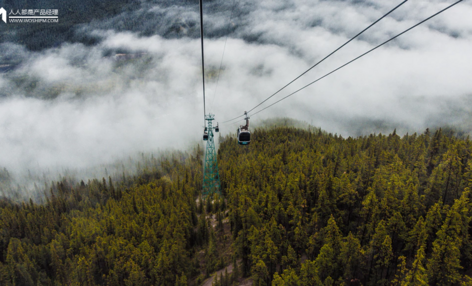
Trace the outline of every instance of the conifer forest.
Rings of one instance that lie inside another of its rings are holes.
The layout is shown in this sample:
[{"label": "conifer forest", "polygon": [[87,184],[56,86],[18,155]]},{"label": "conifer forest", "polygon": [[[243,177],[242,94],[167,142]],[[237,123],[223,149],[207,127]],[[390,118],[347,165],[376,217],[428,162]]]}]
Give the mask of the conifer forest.
[{"label": "conifer forest", "polygon": [[189,152],[176,152],[159,157],[145,157],[137,175],[127,175],[77,182],[66,179],[44,186],[43,202],[15,201],[5,197],[0,200],[0,285],[269,285],[472,285],[471,193],[472,183],[472,141],[445,129],[427,130],[421,134],[408,134],[401,137],[394,132],[388,135],[376,134],[354,138],[345,138],[312,128],[278,127],[254,129],[252,145],[241,148],[233,136],[220,137],[218,154],[222,194],[201,198],[203,149],[199,145]]},{"label": "conifer forest", "polygon": [[472,286],[472,1],[456,0],[260,0],[0,0],[0,286]]}]

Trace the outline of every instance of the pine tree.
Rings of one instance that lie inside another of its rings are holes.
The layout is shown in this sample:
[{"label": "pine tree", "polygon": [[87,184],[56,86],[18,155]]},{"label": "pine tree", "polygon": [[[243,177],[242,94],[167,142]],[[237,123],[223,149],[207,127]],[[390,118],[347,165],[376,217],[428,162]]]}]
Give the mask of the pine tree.
[{"label": "pine tree", "polygon": [[424,248],[423,246],[418,249],[418,250],[413,263],[412,268],[407,275],[404,281],[402,281],[401,285],[404,286],[427,286],[428,284],[428,277],[422,261],[425,259],[425,255]]},{"label": "pine tree", "polygon": [[433,252],[431,257],[428,262],[428,279],[431,285],[451,285],[458,282],[460,278],[459,270],[463,268],[460,264],[460,249],[462,245],[462,237],[461,233],[462,227],[462,219],[458,211],[457,206],[460,205],[459,199],[449,211],[447,217],[437,235],[437,239],[433,243]]},{"label": "pine tree", "polygon": [[224,286],[224,281],[223,272],[220,272],[219,279],[219,284],[220,286]]},{"label": "pine tree", "polygon": [[272,283],[272,285],[276,285],[281,286],[279,285],[292,286],[302,286],[301,281],[299,277],[294,269],[286,269],[280,277],[278,274],[274,274],[274,279]]},{"label": "pine tree", "polygon": [[230,286],[231,282],[230,283],[230,279],[227,268],[225,268],[224,279],[223,283],[222,281],[223,286]]},{"label": "pine tree", "polygon": [[324,238],[324,244],[329,243],[334,250],[335,251],[335,255],[338,255],[341,248],[342,235],[333,216],[331,215],[327,225],[323,230],[324,235],[323,240]]},{"label": "pine tree", "polygon": [[219,278],[217,273],[216,275],[215,273],[214,278],[212,284],[212,286],[221,286],[220,280],[217,278]]},{"label": "pine tree", "polygon": [[11,238],[8,246],[6,258],[6,264],[8,271],[9,275],[13,285],[33,285],[33,280],[32,275],[35,275],[34,267],[30,259],[26,254],[21,241],[16,238]]},{"label": "pine tree", "polygon": [[206,266],[207,270],[206,270],[208,274],[212,273],[213,271],[217,270],[218,264],[217,266],[218,252],[216,245],[216,240],[214,236],[212,229],[209,242],[205,257],[206,262],[207,264]]},{"label": "pine tree", "polygon": [[239,278],[240,273],[239,272],[239,268],[237,260],[234,257],[233,259],[233,265],[234,267],[232,275],[232,282],[236,282]]},{"label": "pine tree", "polygon": [[385,223],[382,219],[377,227],[370,243],[370,263],[368,275],[369,277],[375,267],[376,270],[373,275],[374,283],[376,283],[380,279],[382,283],[386,270],[388,273],[389,264],[392,258],[391,238],[388,234]]},{"label": "pine tree", "polygon": [[334,281],[333,278],[332,278],[329,276],[324,280],[323,285],[326,286],[332,286],[334,285]]},{"label": "pine tree", "polygon": [[421,247],[426,247],[426,243],[428,238],[428,234],[426,226],[426,222],[424,221],[423,217],[420,217],[417,222],[413,229],[409,232],[407,240],[408,242],[405,248],[405,250],[409,250],[411,252],[410,253],[416,250]]},{"label": "pine tree", "polygon": [[274,275],[272,282],[272,286],[286,286],[286,283],[285,282],[280,275],[276,272]]},{"label": "pine tree", "polygon": [[338,271],[339,267],[337,263],[337,259],[335,250],[332,248],[331,244],[327,243],[325,244],[324,244],[320,251],[320,253],[315,261],[319,275],[321,280],[325,280],[327,277],[332,275],[337,271]]},{"label": "pine tree", "polygon": [[461,286],[472,286],[472,278],[467,275],[464,275],[463,280],[462,278],[463,282],[462,280]]},{"label": "pine tree", "polygon": [[267,268],[265,264],[262,260],[258,260],[254,267],[253,268],[252,273],[253,271],[254,283],[256,285],[266,285],[269,279],[269,273]]},{"label": "pine tree", "polygon": [[408,270],[406,264],[406,257],[404,256],[399,256],[398,259],[399,262],[397,266],[397,269],[395,277],[391,282],[391,285],[394,286],[401,286],[402,281],[405,279],[408,273]]},{"label": "pine tree", "polygon": [[302,264],[300,272],[300,277],[301,285],[307,285],[320,286],[322,285],[321,281],[319,277],[318,269],[315,261],[306,260],[304,264]]},{"label": "pine tree", "polygon": [[405,191],[404,196],[401,202],[400,212],[403,218],[406,227],[409,228],[413,227],[421,211],[423,211],[424,207],[421,203],[418,194],[418,186],[412,183],[409,183]]},{"label": "pine tree", "polygon": [[182,273],[182,275],[180,277],[176,276],[176,281],[175,285],[178,286],[188,286],[187,278],[186,277],[184,273]]},{"label": "pine tree", "polygon": [[342,243],[340,254],[341,267],[340,267],[343,271],[343,278],[348,281],[353,280],[351,279],[356,279],[358,270],[362,269],[362,265],[363,259],[364,254],[361,248],[360,242],[350,231],[349,234]]},{"label": "pine tree", "polygon": [[287,255],[282,257],[282,267],[285,268],[296,268],[298,263],[298,259],[297,255],[295,251],[290,244],[287,249]]},{"label": "pine tree", "polygon": [[403,245],[405,240],[408,236],[407,230],[402,216],[398,211],[394,211],[392,217],[388,220],[387,224],[387,228],[391,238],[392,242],[392,249],[395,253],[397,250],[398,246]]},{"label": "pine tree", "polygon": [[379,218],[380,216],[379,201],[377,196],[373,190],[371,189],[365,198],[362,203],[363,207],[360,213],[364,221],[364,222],[361,228],[362,230],[361,243],[364,243],[364,238],[368,238],[370,241],[370,237],[374,234],[376,227],[380,220]]},{"label": "pine tree", "polygon": [[442,205],[441,203],[436,203],[429,209],[425,219],[425,225],[428,236],[427,241],[427,250],[431,250],[433,241],[435,240],[438,232],[443,224],[443,220]]}]

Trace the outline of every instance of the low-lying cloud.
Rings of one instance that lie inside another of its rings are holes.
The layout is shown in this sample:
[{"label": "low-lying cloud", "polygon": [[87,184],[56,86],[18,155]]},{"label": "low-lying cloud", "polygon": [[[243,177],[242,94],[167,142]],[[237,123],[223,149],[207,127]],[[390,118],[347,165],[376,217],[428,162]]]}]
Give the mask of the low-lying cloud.
[{"label": "low-lying cloud", "polygon": [[[75,33],[98,39],[97,45],[89,46],[78,43],[64,43],[58,47],[32,53],[17,43],[0,44],[0,64],[15,67],[0,75],[0,165],[18,174],[26,170],[82,169],[106,163],[138,153],[170,148],[186,148],[201,140],[203,122],[198,7],[194,4],[167,5],[160,3],[144,2],[137,10],[126,12],[111,18],[76,27]],[[470,79],[472,54],[472,4],[464,2],[342,70],[252,118],[253,123],[275,117],[289,117],[305,121],[333,133],[354,136],[377,132],[391,132],[395,127],[400,133],[423,132],[426,127],[453,126],[470,133],[472,86]],[[340,1],[275,0],[262,2],[244,1],[214,1],[205,5],[207,93],[207,110],[216,114],[217,122],[230,119],[253,107],[388,11],[396,4],[385,1]],[[410,1],[373,28],[274,98],[276,100],[301,87],[450,4],[452,1]],[[222,70],[216,87],[220,62],[227,34],[228,36]],[[220,125],[223,133],[233,132],[238,123]],[[135,16],[141,21],[131,26],[128,22]]]}]

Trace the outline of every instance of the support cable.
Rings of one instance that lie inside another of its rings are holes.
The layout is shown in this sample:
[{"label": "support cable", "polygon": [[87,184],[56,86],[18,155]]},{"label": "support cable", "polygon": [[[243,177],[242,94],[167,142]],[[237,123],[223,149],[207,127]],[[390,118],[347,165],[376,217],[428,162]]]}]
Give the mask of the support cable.
[{"label": "support cable", "polygon": [[[217,90],[219,82],[224,57],[225,53],[226,46],[229,34],[229,32],[226,36],[223,51],[222,56],[220,62],[220,67],[219,67],[217,80],[214,94],[212,102],[210,106],[212,110],[213,109],[215,100],[217,96]],[[229,22],[230,24],[232,19],[234,9],[236,5],[235,4],[236,0],[233,0],[233,3],[230,15]]]},{"label": "support cable", "polygon": [[335,53],[352,41],[370,28],[376,24],[391,13],[408,1],[409,0],[406,0],[401,3],[391,10],[386,14],[371,24],[363,30],[349,40],[338,48],[325,57],[307,70],[281,88],[276,92],[254,107],[247,112],[250,112],[258,107],[277,94],[291,84],[297,80],[315,67],[317,66],[328,58]]},{"label": "support cable", "polygon": [[343,65],[330,72],[310,83],[290,94],[277,101],[266,107],[252,114],[252,116],[257,114],[270,107],[291,96],[326,77],[348,65],[370,53],[382,46],[397,38],[427,21],[436,16],[451,8],[464,0],[460,0],[456,2],[436,13],[420,22],[388,40],[377,46],[357,57]]},{"label": "support cable", "polygon": [[[274,96],[287,87],[314,68],[334,54],[352,41],[369,29],[397,9],[408,1],[409,0],[405,0],[392,9],[380,18],[378,19],[363,30],[350,39],[342,45],[326,56],[308,69],[304,72],[291,81],[274,93],[254,107],[247,112],[250,112],[252,111],[261,105]],[[245,115],[242,115],[223,122],[221,123],[226,123],[242,117]]]},{"label": "support cable", "polygon": [[204,115],[204,125],[206,126],[205,116],[206,116],[205,96],[205,78],[204,59],[204,40],[203,21],[203,0],[200,0],[199,2],[200,18],[200,26],[201,42],[202,62],[202,70],[203,90],[203,95]]}]

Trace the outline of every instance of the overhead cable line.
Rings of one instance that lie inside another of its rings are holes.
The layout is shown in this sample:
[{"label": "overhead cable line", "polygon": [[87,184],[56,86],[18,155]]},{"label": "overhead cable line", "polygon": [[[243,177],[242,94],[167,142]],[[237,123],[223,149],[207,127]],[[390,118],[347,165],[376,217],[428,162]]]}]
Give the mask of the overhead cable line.
[{"label": "overhead cable line", "polygon": [[325,57],[307,70],[281,88],[276,92],[254,107],[247,112],[250,112],[255,109],[287,87],[294,82],[318,65],[345,46],[359,36],[369,29],[398,8],[408,1],[409,0],[406,0],[401,3],[391,10],[386,14],[371,24],[366,28],[353,37],[345,43]]},{"label": "overhead cable line", "polygon": [[203,0],[200,0],[199,2],[200,18],[200,24],[201,42],[202,62],[202,70],[203,90],[203,95],[204,115],[204,124],[206,123],[205,118],[206,114],[205,97],[205,79],[204,60],[204,42],[203,19]]},{"label": "overhead cable line", "polygon": [[301,88],[293,92],[277,101],[262,109],[252,114],[252,116],[257,114],[276,104],[285,99],[295,94],[313,84],[328,76],[337,71],[359,59],[372,52],[378,48],[384,45],[397,38],[418,26],[449,9],[463,1],[464,0],[460,0],[456,2],[436,13],[404,31],[400,33],[379,45],[366,52],[334,70],[315,80]]},{"label": "overhead cable line", "polygon": [[[401,6],[409,0],[406,0],[401,3],[392,9],[387,13],[380,18],[378,19],[363,30],[350,39],[342,45],[326,56],[301,74],[291,81],[274,93],[257,105],[248,111],[248,113],[252,111],[261,105],[274,96],[287,87],[304,75],[324,61],[331,56],[348,44],[362,34],[380,21],[386,17]],[[242,115],[223,122],[224,123],[226,123],[242,117],[245,115]]]},{"label": "overhead cable line", "polygon": [[[217,80],[214,94],[213,99],[213,100],[210,107],[212,108],[214,107],[214,103],[216,98],[218,85],[222,67],[224,57],[225,53],[226,46],[229,34],[229,32],[226,36],[223,51],[222,56],[220,62],[220,67],[219,67]],[[229,22],[230,24],[232,19],[234,9],[236,5],[235,4],[236,0],[233,0],[233,3],[230,15]]]}]

